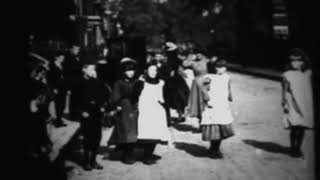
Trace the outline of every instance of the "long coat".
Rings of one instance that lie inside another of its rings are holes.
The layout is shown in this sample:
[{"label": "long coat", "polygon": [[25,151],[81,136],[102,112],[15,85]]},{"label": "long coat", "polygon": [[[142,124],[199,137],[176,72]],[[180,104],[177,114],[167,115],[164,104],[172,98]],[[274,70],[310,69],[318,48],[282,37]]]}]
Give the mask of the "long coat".
[{"label": "long coat", "polygon": [[132,100],[134,96],[134,87],[137,81],[138,80],[133,80],[129,81],[124,79],[122,79],[115,82],[113,92],[111,99],[111,103],[115,106],[119,106],[123,109],[116,115],[115,127],[113,133],[109,142],[109,144],[126,143],[133,143],[137,141],[137,116],[138,112]]}]

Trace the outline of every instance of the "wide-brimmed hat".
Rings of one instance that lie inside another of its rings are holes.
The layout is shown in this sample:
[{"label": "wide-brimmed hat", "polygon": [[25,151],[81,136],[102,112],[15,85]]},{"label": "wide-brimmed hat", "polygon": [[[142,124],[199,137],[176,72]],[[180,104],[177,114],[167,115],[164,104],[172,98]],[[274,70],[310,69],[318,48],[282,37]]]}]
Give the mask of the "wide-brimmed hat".
[{"label": "wide-brimmed hat", "polygon": [[120,62],[120,66],[122,70],[122,71],[135,70],[136,70],[137,66],[137,64],[136,60],[133,59],[128,57],[125,57],[121,59]]},{"label": "wide-brimmed hat", "polygon": [[130,62],[133,63],[137,63],[136,60],[133,59],[128,57],[125,57],[121,59],[120,62],[122,64]]}]

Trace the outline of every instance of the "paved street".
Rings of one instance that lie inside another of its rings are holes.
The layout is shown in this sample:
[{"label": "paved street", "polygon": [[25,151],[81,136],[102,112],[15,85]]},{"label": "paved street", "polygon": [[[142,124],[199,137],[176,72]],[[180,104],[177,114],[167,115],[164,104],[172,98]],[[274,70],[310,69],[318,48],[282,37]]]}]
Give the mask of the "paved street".
[{"label": "paved street", "polygon": [[[95,170],[88,172],[84,171],[78,164],[69,161],[65,164],[72,169],[68,173],[70,180],[122,180],[126,179],[135,180],[182,180],[186,179],[209,180],[229,180],[233,179],[242,180],[257,180],[261,179],[280,180],[303,180],[312,179],[313,175],[313,164],[314,154],[311,150],[313,143],[313,134],[308,131],[304,146],[305,155],[304,159],[296,159],[291,157],[287,154],[289,143],[288,131],[282,128],[282,110],[280,105],[281,89],[280,82],[256,77],[232,73],[232,87],[234,99],[232,106],[233,113],[235,117],[234,127],[236,135],[222,143],[222,149],[225,157],[221,160],[215,160],[208,158],[206,150],[209,144],[201,140],[201,134],[193,132],[197,124],[195,120],[189,119],[184,123],[176,125],[170,129],[172,134],[172,146],[158,145],[156,149],[155,153],[163,158],[155,165],[148,166],[139,161],[132,165],[126,165],[117,160],[118,154],[114,153],[112,147],[106,147],[107,141],[112,129],[105,129],[103,138],[101,152],[98,160],[105,168],[101,171]],[[137,150],[138,157],[141,158],[141,152]]]}]

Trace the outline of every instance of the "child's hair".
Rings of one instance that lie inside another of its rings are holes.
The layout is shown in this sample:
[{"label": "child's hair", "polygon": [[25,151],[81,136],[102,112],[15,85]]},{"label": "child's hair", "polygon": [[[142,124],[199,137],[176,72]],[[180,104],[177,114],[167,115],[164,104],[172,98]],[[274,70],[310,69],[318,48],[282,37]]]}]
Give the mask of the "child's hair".
[{"label": "child's hair", "polygon": [[207,67],[208,73],[213,74],[217,73],[216,72],[215,66],[216,62],[209,61],[207,64]]},{"label": "child's hair", "polygon": [[156,66],[158,70],[157,61],[153,61],[155,60],[151,61],[150,62],[145,64],[145,69],[144,67],[145,73],[146,75],[147,71],[150,66]]},{"label": "child's hair", "polygon": [[310,60],[308,56],[302,49],[298,48],[294,48],[290,50],[288,54],[288,62],[286,66],[285,65],[285,70],[292,70],[293,68],[291,64],[291,62],[294,60],[290,58],[293,57],[291,56],[298,57],[300,61],[304,62],[301,69],[303,71],[307,71],[305,70],[310,69],[311,65],[311,64]]},{"label": "child's hair", "polygon": [[217,68],[222,67],[227,67],[227,60],[226,62],[225,58],[221,58],[217,60],[215,64],[216,69]]},{"label": "child's hair", "polygon": [[65,52],[61,50],[56,50],[58,51],[53,52],[53,57],[56,58],[60,56],[64,56],[65,54]]}]

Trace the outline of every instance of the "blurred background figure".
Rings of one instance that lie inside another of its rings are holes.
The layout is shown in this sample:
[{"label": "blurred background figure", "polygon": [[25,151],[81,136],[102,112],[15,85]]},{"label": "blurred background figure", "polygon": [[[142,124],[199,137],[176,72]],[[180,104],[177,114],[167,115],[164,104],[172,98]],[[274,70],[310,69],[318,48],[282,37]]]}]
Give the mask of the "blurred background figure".
[{"label": "blurred background figure", "polygon": [[200,122],[201,120],[201,115],[205,105],[203,99],[203,82],[204,78],[203,78],[207,73],[207,64],[209,60],[205,55],[205,51],[201,48],[197,48],[194,52],[194,56],[191,56],[191,58],[185,61],[183,65],[186,67],[191,67],[194,73],[195,78],[193,80],[190,92],[188,103],[188,116],[193,118],[197,118]]},{"label": "blurred background figure", "polygon": [[53,62],[51,62],[50,66],[50,70],[48,73],[48,81],[50,89],[53,91],[54,99],[55,106],[56,118],[53,123],[56,127],[61,127],[66,126],[66,125],[62,119],[66,102],[67,88],[66,79],[65,79],[63,63],[65,61],[65,57],[64,52],[60,51],[56,51],[58,52],[55,52]]},{"label": "blurred background figure", "polygon": [[81,68],[82,68],[80,52],[81,49],[79,45],[75,44],[73,44],[66,55],[64,66],[65,76],[68,91],[70,102],[69,100],[70,119],[75,121],[79,121],[80,117],[79,107],[80,93],[80,82],[82,75]]},{"label": "blurred background figure", "polygon": [[31,85],[31,92],[30,96],[29,103],[30,112],[28,120],[29,120],[28,127],[25,127],[30,130],[28,134],[31,137],[27,139],[30,141],[30,149],[31,153],[35,156],[40,156],[45,157],[50,150],[51,146],[51,142],[48,135],[46,126],[48,121],[53,116],[49,112],[49,104],[53,101],[53,96],[48,86],[46,76],[46,69],[41,66],[36,66],[34,70],[31,73],[31,77],[30,81]]}]

